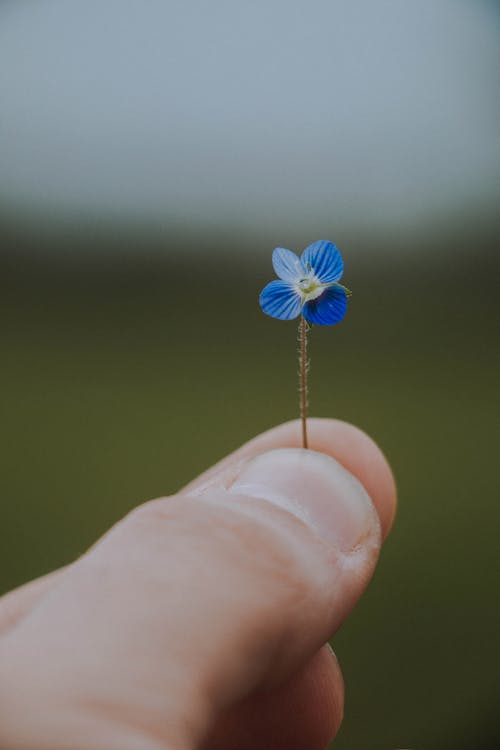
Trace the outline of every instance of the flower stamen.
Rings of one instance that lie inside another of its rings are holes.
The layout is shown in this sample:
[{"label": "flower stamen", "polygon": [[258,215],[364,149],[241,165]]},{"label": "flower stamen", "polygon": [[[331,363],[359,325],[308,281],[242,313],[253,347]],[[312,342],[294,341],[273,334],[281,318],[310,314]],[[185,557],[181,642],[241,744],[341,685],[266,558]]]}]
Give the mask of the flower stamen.
[{"label": "flower stamen", "polygon": [[304,302],[313,300],[319,297],[323,292],[326,287],[326,285],[320,282],[313,274],[299,280],[296,286],[298,292],[301,296]]}]

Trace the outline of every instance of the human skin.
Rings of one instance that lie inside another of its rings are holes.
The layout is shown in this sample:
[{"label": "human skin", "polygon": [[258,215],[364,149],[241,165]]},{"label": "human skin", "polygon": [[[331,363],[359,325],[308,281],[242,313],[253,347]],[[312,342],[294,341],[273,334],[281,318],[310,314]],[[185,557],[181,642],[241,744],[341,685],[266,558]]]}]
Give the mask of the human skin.
[{"label": "human skin", "polygon": [[310,450],[301,450],[299,422],[288,423],[260,435],[173,496],[144,503],[119,522],[86,553],[70,565],[0,598],[0,750],[324,750],[339,728],[343,709],[343,683],[339,665],[327,643],[348,615],[373,574],[382,541],[392,525],[396,503],[395,485],[388,464],[375,443],[356,427],[334,420],[310,419],[309,424]]}]

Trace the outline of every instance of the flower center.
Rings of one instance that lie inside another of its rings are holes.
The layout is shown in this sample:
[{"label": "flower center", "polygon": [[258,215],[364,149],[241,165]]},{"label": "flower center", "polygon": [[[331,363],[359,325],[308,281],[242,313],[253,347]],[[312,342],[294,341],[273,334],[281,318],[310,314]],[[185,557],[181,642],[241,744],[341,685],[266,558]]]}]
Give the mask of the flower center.
[{"label": "flower center", "polygon": [[325,289],[325,285],[320,282],[313,274],[302,279],[297,282],[297,291],[301,294],[304,303],[315,299],[319,297]]}]

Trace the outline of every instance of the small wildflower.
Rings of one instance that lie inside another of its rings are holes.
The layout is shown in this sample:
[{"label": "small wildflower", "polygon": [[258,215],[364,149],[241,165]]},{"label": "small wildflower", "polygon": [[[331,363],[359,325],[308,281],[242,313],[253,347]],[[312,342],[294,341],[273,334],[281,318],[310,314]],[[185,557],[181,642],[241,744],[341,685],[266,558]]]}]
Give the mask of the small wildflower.
[{"label": "small wildflower", "polygon": [[279,247],[274,249],[272,259],[274,269],[279,279],[271,282],[262,290],[259,301],[262,309],[269,316],[283,320],[293,320],[301,314],[309,323],[323,325],[332,325],[341,321],[346,313],[349,290],[338,282],[342,276],[344,268],[342,257],[337,247],[331,241],[319,240],[307,247],[299,258],[296,254],[287,249]]},{"label": "small wildflower", "polygon": [[298,333],[299,349],[299,379],[300,411],[303,447],[308,448],[307,422],[308,400],[308,380],[307,335],[309,328],[308,324],[331,325],[342,321],[347,309],[347,301],[350,291],[339,282],[344,270],[343,260],[339,250],[331,241],[320,240],[313,243],[305,249],[300,258],[290,250],[279,247],[274,249],[272,259],[274,270],[279,278],[267,284],[260,294],[259,302],[262,309],[267,315],[282,320],[291,320],[300,316]]}]

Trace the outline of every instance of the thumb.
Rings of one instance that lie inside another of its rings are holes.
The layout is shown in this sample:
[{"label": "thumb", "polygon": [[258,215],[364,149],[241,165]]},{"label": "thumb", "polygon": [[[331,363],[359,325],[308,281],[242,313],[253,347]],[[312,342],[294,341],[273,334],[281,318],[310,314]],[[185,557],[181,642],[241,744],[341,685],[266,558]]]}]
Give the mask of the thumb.
[{"label": "thumb", "polygon": [[[220,527],[229,527],[231,538],[221,565],[225,578],[213,581],[211,591],[219,605],[220,622],[226,623],[219,635],[221,650],[217,675],[212,675],[219,692],[218,700],[222,704],[234,702],[235,695],[279,685],[304,664],[335,633],[358,599],[373,573],[381,543],[380,522],[372,502],[361,483],[332,458],[321,453],[299,449],[278,449],[260,455],[241,465],[224,489],[212,486],[193,495],[204,504],[218,511]],[[226,684],[220,665],[230,659],[230,676]],[[220,589],[223,581],[230,583],[223,594],[214,594],[214,588]],[[239,644],[240,659],[235,658],[234,644]]]},{"label": "thumb", "polygon": [[[287,448],[267,451],[220,474],[209,486],[143,504],[112,529],[93,548],[62,575],[44,600],[12,632],[7,662],[29,664],[30,684],[23,687],[23,703],[33,692],[29,735],[37,736],[37,723],[47,728],[47,717],[62,716],[66,701],[98,715],[79,719],[82,727],[107,725],[101,735],[128,736],[132,725],[140,736],[160,738],[173,747],[199,747],[223,714],[256,693],[275,690],[301,670],[341,624],[364,589],[374,569],[380,546],[380,524],[375,508],[361,483],[332,458],[318,452]],[[89,738],[77,748],[109,747],[98,737],[85,732],[76,735]],[[11,689],[5,716],[13,716],[22,709]],[[43,702],[34,694],[44,684]],[[46,710],[44,704],[59,707],[57,712]]]}]

